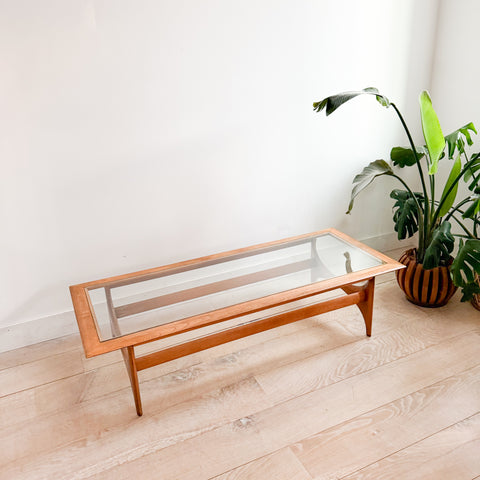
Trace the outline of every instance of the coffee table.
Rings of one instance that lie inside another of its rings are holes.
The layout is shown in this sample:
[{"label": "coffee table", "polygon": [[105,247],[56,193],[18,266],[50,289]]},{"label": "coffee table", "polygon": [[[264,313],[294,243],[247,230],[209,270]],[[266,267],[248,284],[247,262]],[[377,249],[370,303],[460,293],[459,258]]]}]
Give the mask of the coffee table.
[{"label": "coffee table", "polygon": [[[363,316],[367,336],[371,336],[375,276],[405,267],[401,264],[334,229],[317,232],[137,272],[71,286],[70,290],[85,354],[90,357],[121,349],[130,380],[137,413],[142,416],[142,408],[138,376],[138,371],[178,358],[276,327],[351,305],[357,305]],[[143,344],[172,338],[176,343],[167,345],[155,352],[136,356],[135,348]],[[318,296],[337,289],[340,296],[325,299]]]}]

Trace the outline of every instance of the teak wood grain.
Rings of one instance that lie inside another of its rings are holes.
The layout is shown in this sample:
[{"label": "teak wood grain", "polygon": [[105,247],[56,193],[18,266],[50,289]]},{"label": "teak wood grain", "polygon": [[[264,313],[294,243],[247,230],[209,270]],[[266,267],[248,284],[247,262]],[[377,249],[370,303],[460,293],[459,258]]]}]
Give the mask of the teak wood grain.
[{"label": "teak wood grain", "polygon": [[142,370],[187,355],[210,348],[273,328],[281,326],[333,310],[361,303],[366,297],[365,292],[357,292],[347,296],[335,298],[329,301],[301,308],[281,314],[260,320],[254,320],[249,323],[230,328],[226,330],[203,337],[157,352],[137,358],[136,361],[137,369]]}]

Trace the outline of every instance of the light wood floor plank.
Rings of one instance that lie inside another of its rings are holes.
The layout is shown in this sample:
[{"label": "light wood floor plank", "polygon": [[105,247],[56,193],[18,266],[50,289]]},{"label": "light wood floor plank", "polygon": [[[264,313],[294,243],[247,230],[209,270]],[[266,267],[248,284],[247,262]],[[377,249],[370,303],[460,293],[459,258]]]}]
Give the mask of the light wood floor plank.
[{"label": "light wood floor plank", "polygon": [[80,334],[61,337],[20,348],[0,353],[0,370],[7,368],[20,366],[25,363],[29,363],[55,355],[61,354],[71,350],[80,350],[81,346]]},{"label": "light wood floor plank", "polygon": [[[374,409],[476,365],[479,340],[479,334],[472,334],[461,338],[456,338],[368,372],[288,401],[170,446],[159,449],[155,444],[151,446],[152,453],[145,454],[145,450],[124,449],[121,454],[102,459],[102,450],[113,441],[108,435],[88,443],[80,442],[43,456],[22,468],[32,472],[42,472],[51,464],[78,472],[82,472],[70,478],[123,479],[134,477],[146,478],[154,465],[162,465],[162,479],[193,479],[213,477],[302,440],[326,429]],[[19,466],[11,465],[8,474],[17,474]],[[55,476],[50,467],[50,479],[63,478]],[[87,464],[89,477],[85,475],[86,471],[80,467]],[[84,454],[82,458],[78,457],[79,448]],[[188,458],[188,462],[178,462],[182,458]]]},{"label": "light wood floor plank", "polygon": [[[263,392],[252,377],[218,390],[168,408],[157,414],[138,418],[134,412],[127,412],[125,402],[120,399],[116,402],[95,402],[97,413],[89,412],[85,406],[76,418],[57,418],[47,419],[39,425],[31,424],[31,432],[24,429],[1,439],[0,458],[2,462],[2,479],[41,479],[86,478],[97,471],[107,469],[129,459],[147,455],[152,452],[196,436],[229,423],[242,416],[249,414],[252,408],[264,409],[270,406]],[[55,450],[46,451],[45,445],[57,445]],[[52,431],[45,430],[48,425],[57,425]],[[111,421],[111,426],[106,425],[107,414]],[[82,440],[71,441],[75,436]],[[96,462],[91,462],[92,456],[96,458]],[[105,410],[100,417],[100,409]],[[97,422],[103,422],[100,427]]]},{"label": "light wood floor plank", "polygon": [[81,374],[68,377],[49,383],[25,390],[6,396],[0,398],[0,417],[1,433],[5,436],[7,427],[17,426],[16,428],[21,429],[27,427],[30,422],[38,421],[38,419],[46,415],[54,414],[78,405],[82,401],[83,395],[89,390],[89,386],[92,382],[96,372],[92,371]]},{"label": "light wood floor plank", "polygon": [[301,359],[271,371],[256,375],[257,379],[262,387],[270,396],[278,401],[283,401],[336,382],[359,374],[422,350],[454,337],[473,331],[480,331],[479,321],[466,321],[456,325],[450,321],[443,321],[439,318],[422,317],[410,322],[406,322],[396,329],[389,330],[358,342],[348,344],[329,351],[321,353],[305,359]]},{"label": "light wood floor plank", "polygon": [[289,448],[285,448],[281,450],[239,467],[231,471],[215,477],[210,480],[258,480],[263,479],[286,480],[311,480],[311,477]]},{"label": "light wood floor plank", "polygon": [[[312,478],[328,478],[373,472],[377,463],[387,462],[392,476],[396,465],[412,464],[427,478],[449,478],[459,468],[463,478],[480,477],[470,458],[478,447],[477,440],[465,440],[475,427],[464,423],[464,419],[478,412],[480,312],[455,300],[439,310],[422,309],[407,302],[393,280],[377,284],[372,339],[366,339],[362,318],[355,306],[256,335],[141,372],[141,386],[146,416],[136,418],[127,377],[118,352],[85,360],[77,335],[0,354],[0,430],[0,478],[22,480],[155,478],[182,480],[219,480],[243,478],[310,478],[302,463],[311,470]],[[429,438],[438,437],[438,441],[457,445],[440,457],[435,455],[437,443]],[[442,434],[459,423],[461,434]],[[155,345],[141,347],[151,351]]]},{"label": "light wood floor plank", "polygon": [[[34,402],[36,407],[53,413],[44,417],[38,415],[34,424],[28,427],[28,436],[33,450],[38,452],[50,450],[62,445],[74,442],[93,432],[100,437],[102,430],[109,430],[123,425],[125,416],[130,420],[135,417],[128,380],[123,364],[112,364],[90,372],[71,391],[71,380],[60,384],[62,391],[49,385],[35,390],[36,396],[23,399],[28,403]],[[188,401],[211,390],[228,386],[232,382],[232,378],[243,379],[258,371],[288,362],[299,356],[309,356],[315,351],[330,348],[353,339],[342,328],[331,323],[316,327],[315,334],[305,329],[291,335],[275,338],[268,342],[258,345],[175,372],[145,381],[145,377],[154,376],[156,368],[141,373],[141,389],[145,411],[153,415],[176,404]],[[0,444],[0,449],[5,445],[4,455],[5,462],[12,462],[29,449],[24,447],[12,449],[18,442],[18,426],[14,424],[9,428],[4,428]],[[59,428],[54,436],[44,438],[44,431],[53,421],[66,425],[79,424],[78,428]],[[69,409],[63,410],[59,408],[52,410],[54,403],[76,400]],[[85,417],[98,419],[98,427],[92,432],[92,425],[88,422],[80,422]],[[258,411],[259,405],[254,405],[254,412]],[[124,385],[123,389],[118,391],[118,385]],[[92,401],[101,397],[102,401]],[[108,391],[112,387],[117,391]]]},{"label": "light wood floor plank", "polygon": [[476,476],[480,473],[480,413],[431,436],[413,445],[383,459],[361,470],[343,478],[347,480],[380,480],[396,478],[402,478],[414,480],[433,480],[444,479],[469,480]]},{"label": "light wood floor plank", "polygon": [[[205,388],[220,388],[231,383],[232,376],[248,377],[253,372],[258,373],[268,368],[290,362],[294,359],[307,357],[316,352],[330,349],[345,343],[355,341],[354,337],[335,321],[322,323],[317,319],[310,319],[297,328],[277,329],[277,335],[271,335],[271,331],[250,337],[250,344],[244,341],[234,342],[227,348],[219,347],[201,356],[193,355],[140,372],[141,390],[152,393],[153,413],[158,412],[158,407],[169,405],[171,396],[162,392],[168,392],[172,385],[176,389],[180,379],[189,389],[190,395],[205,393]],[[71,376],[48,384],[0,398],[0,425],[9,426],[28,421],[34,418],[77,407],[79,403],[93,400],[122,390],[126,403],[130,404],[129,382],[123,362],[109,363],[94,370],[87,371],[82,375]],[[67,376],[70,368],[67,361],[61,365],[55,364],[55,372],[50,372],[50,378]],[[25,365],[4,371],[13,379]],[[29,364],[29,368],[40,369],[45,366],[43,360]],[[9,413],[13,407],[23,414],[14,416]],[[188,399],[183,395],[177,395],[180,402]],[[147,409],[149,398],[148,394],[143,400]],[[18,384],[12,382],[12,389]],[[234,349],[244,346],[240,351]],[[204,363],[198,363],[203,357]],[[73,358],[78,356],[74,351]]]},{"label": "light wood floor plank", "polygon": [[441,430],[477,413],[480,409],[480,365],[419,390],[365,414],[331,428],[296,444],[291,448],[315,480],[326,480],[343,477],[367,466],[380,458],[386,457]]},{"label": "light wood floor plank", "polygon": [[0,370],[0,397],[4,396],[43,384],[83,372],[83,366],[82,353],[79,351],[67,352],[47,357],[37,361],[23,364],[19,366]]}]

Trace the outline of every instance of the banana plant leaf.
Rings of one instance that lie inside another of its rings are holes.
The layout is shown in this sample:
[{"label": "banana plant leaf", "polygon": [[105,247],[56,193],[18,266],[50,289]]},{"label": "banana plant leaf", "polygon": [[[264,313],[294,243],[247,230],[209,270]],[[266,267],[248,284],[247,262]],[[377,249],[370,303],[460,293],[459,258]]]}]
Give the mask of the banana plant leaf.
[{"label": "banana plant leaf", "polygon": [[380,159],[370,163],[367,167],[365,167],[361,173],[355,176],[353,182],[354,186],[351,193],[351,199],[346,213],[349,214],[353,208],[354,202],[355,197],[379,176],[386,175],[394,175],[393,171],[389,164],[383,160]]},{"label": "banana plant leaf", "polygon": [[325,109],[327,117],[336,110],[342,105],[352,99],[360,95],[366,94],[375,95],[376,99],[382,106],[389,107],[390,105],[388,98],[380,94],[376,88],[372,87],[369,87],[365,89],[360,91],[353,91],[345,92],[327,97],[321,101],[313,103],[313,107],[314,111],[319,112]]},{"label": "banana plant leaf", "polygon": [[455,239],[451,232],[451,225],[448,221],[444,221],[440,225],[434,232],[432,236],[432,239],[425,251],[423,262],[423,269],[431,269],[441,265],[447,265],[454,247]]},{"label": "banana plant leaf", "polygon": [[441,198],[441,205],[438,216],[442,217],[447,214],[454,202],[457,194],[458,188],[458,181],[455,181],[459,175],[461,171],[461,160],[459,154],[453,165],[443,191]]},{"label": "banana plant leaf", "polygon": [[[390,193],[390,197],[396,200],[393,208],[394,212],[393,218],[395,231],[398,233],[398,239],[401,240],[413,236],[418,230],[418,218],[419,214],[417,204],[409,191],[396,189]],[[416,192],[415,194],[420,204],[423,202],[423,195]]]},{"label": "banana plant leaf", "polygon": [[438,118],[434,109],[433,108],[431,100],[427,92],[423,91],[420,96],[421,123],[422,123],[423,134],[428,148],[430,159],[430,163],[429,174],[435,174],[438,169],[438,162],[442,154],[445,147],[445,141]]},{"label": "banana plant leaf", "polygon": [[419,161],[425,156],[425,152],[423,147],[416,148],[417,155],[417,159],[415,156],[413,150],[410,148],[399,147],[395,147],[391,149],[390,157],[394,165],[403,168],[407,166],[412,166],[416,164],[417,160]]},{"label": "banana plant leaf", "polygon": [[480,274],[480,239],[468,239],[464,242],[460,240],[459,250],[451,266],[451,273],[454,284],[462,288],[475,282],[475,273]]},{"label": "banana plant leaf", "polygon": [[472,122],[458,129],[445,137],[445,140],[448,147],[448,157],[453,158],[456,148],[458,148],[460,154],[464,152],[464,142],[462,136],[466,139],[467,143],[469,146],[473,145],[473,141],[471,137],[470,130],[476,134],[477,134],[474,124]]}]

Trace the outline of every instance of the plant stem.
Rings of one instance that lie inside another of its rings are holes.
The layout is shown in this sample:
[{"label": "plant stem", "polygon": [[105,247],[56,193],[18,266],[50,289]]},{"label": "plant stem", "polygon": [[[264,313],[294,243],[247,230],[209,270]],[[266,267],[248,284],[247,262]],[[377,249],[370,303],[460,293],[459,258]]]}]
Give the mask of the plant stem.
[{"label": "plant stem", "polygon": [[429,175],[430,182],[431,196],[431,197],[432,204],[431,213],[432,218],[434,213],[435,195],[435,179],[434,175]]},{"label": "plant stem", "polygon": [[[474,180],[474,184],[477,185],[479,184],[479,180],[476,175],[473,169],[472,170],[470,166],[470,172]],[[477,153],[472,156],[471,160],[474,161],[478,159],[480,155],[480,153]],[[468,164],[468,159],[467,155],[465,151],[463,151],[463,152]]]},{"label": "plant stem", "polygon": [[410,194],[414,200],[419,211],[419,214],[422,210],[422,208],[419,203],[417,197],[402,178],[395,174],[392,175],[392,176],[400,181],[402,184]]},{"label": "plant stem", "polygon": [[[472,220],[474,227],[474,232],[473,230],[474,236],[474,238],[478,239],[477,231],[477,227],[480,226],[480,219],[478,215],[473,218],[470,219]],[[456,210],[461,214],[463,215],[465,212],[458,207],[462,206],[460,204],[454,209]],[[463,203],[470,201],[469,200],[469,199],[465,199],[467,200],[460,202]]]},{"label": "plant stem", "polygon": [[[477,227],[478,227],[479,216],[478,214],[472,219],[473,221],[473,225],[474,231],[473,229],[474,238],[479,238],[478,235],[478,231]],[[474,185],[478,186],[479,184],[479,179],[476,175],[474,170],[473,170],[470,165],[470,172],[474,181]],[[479,153],[472,155],[472,160],[474,161],[478,159],[480,155]],[[468,158],[466,153],[465,151],[463,152],[468,163]]]},{"label": "plant stem", "polygon": [[[444,221],[448,221],[449,218],[452,217],[455,212],[462,206],[470,201],[470,197],[463,200],[452,209],[444,219]],[[462,213],[464,212],[459,212]]]},{"label": "plant stem", "polygon": [[452,215],[452,217],[450,218],[454,219],[465,232],[469,237],[470,238],[475,238],[473,234],[464,226],[462,222],[459,221],[456,217]]},{"label": "plant stem", "polygon": [[[397,114],[403,126],[406,133],[415,158],[421,181],[424,198],[424,217],[425,221],[421,220],[422,214],[422,210],[419,208],[419,248],[417,254],[417,261],[421,264],[426,248],[426,241],[430,218],[430,203],[425,183],[423,170],[418,157],[415,145],[408,128],[400,112],[394,103],[391,103]],[[422,227],[420,230],[420,223],[422,223]]]},{"label": "plant stem", "polygon": [[[478,238],[478,226],[480,219],[480,215],[479,217],[478,212],[473,219],[473,232],[474,238]],[[479,185],[478,177],[475,175],[475,171],[470,167],[470,172],[472,175],[474,183],[474,185]],[[477,153],[472,155],[472,159],[473,161],[478,160],[479,156],[480,158],[480,153]],[[465,157],[468,160],[467,154],[466,154],[464,150]]]}]

